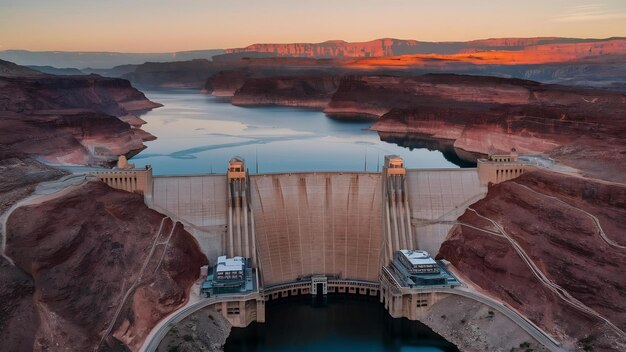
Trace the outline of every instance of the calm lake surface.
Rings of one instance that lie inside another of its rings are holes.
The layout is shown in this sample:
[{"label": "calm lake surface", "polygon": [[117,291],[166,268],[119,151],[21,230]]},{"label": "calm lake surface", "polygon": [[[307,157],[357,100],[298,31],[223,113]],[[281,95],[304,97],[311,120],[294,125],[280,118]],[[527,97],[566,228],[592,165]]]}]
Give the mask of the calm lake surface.
[{"label": "calm lake surface", "polygon": [[251,173],[256,173],[258,159],[258,173],[309,171],[376,171],[381,167],[386,154],[396,154],[403,157],[408,168],[455,168],[459,166],[447,160],[441,152],[418,148],[412,150],[394,144],[381,141],[376,132],[366,130],[372,122],[344,122],[327,118],[322,112],[310,110],[281,107],[266,107],[246,108],[233,106],[228,102],[200,93],[196,90],[146,91],[146,97],[165,106],[140,116],[148,123],[142,128],[159,138],[155,141],[144,143],[149,147],[131,159],[139,168],[151,163],[155,174],[165,175],[211,173],[224,173],[229,159],[236,155],[244,158]]},{"label": "calm lake surface", "polygon": [[233,328],[225,346],[225,352],[236,351],[280,352],[293,351],[354,352],[358,351],[367,352],[390,351],[403,352],[459,352],[456,347],[419,322],[413,322],[406,319],[392,319],[376,298],[336,295],[330,294],[326,304],[313,304],[310,296],[295,297],[269,302],[266,307],[266,324],[253,323],[246,328]]}]

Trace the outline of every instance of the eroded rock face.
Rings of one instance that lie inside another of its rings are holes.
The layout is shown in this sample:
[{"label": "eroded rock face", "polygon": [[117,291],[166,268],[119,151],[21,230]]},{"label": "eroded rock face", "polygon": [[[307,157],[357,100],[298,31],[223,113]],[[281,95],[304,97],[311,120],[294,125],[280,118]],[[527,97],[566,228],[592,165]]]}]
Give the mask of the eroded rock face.
[{"label": "eroded rock face", "polygon": [[65,76],[45,75],[40,77],[0,77],[0,111],[28,112],[27,111],[79,108],[88,109],[114,116],[122,116],[127,112],[151,109],[161,105],[148,101],[145,95],[131,86],[129,81],[116,78],[107,78],[95,75],[85,76]]},{"label": "eroded rock face", "polygon": [[220,69],[207,60],[203,59],[196,60],[173,62],[148,62],[137,66],[134,71],[124,74],[123,77],[132,81],[134,85],[141,87],[180,88],[202,88],[207,78],[213,74],[219,72]]},{"label": "eroded rock face", "polygon": [[450,295],[431,306],[423,322],[439,334],[457,346],[460,351],[469,352],[499,351],[522,352],[529,350],[540,352],[549,351],[519,326],[503,314],[479,302],[457,295]]},{"label": "eroded rock face", "polygon": [[328,76],[294,77],[283,77],[251,78],[246,80],[242,87],[236,91],[232,99],[232,104],[244,106],[273,105],[300,107],[323,109],[327,105],[338,86],[339,81],[339,77],[330,75]]},{"label": "eroded rock face", "polygon": [[[22,153],[18,153],[0,144],[0,214],[2,214],[11,207],[14,203],[30,194],[35,188],[38,183],[51,180],[62,177],[66,172],[48,166],[30,158],[26,155]],[[3,235],[1,226],[0,228],[0,236]]]},{"label": "eroded rock face", "polygon": [[208,78],[204,86],[202,91],[209,94],[220,97],[232,97],[238,89],[242,87],[251,76],[251,72],[241,69],[243,70],[230,70],[222,71]]},{"label": "eroded rock face", "polygon": [[33,351],[36,331],[32,326],[39,325],[39,317],[33,301],[33,296],[35,292],[35,288],[32,278],[19,268],[11,264],[8,259],[0,256],[0,282],[2,282],[0,289],[0,299],[2,303],[0,306],[0,339],[2,340],[3,348],[8,351],[27,352]]},{"label": "eroded rock face", "polygon": [[0,143],[16,153],[24,153],[51,163],[62,164],[97,165],[114,163],[119,155],[133,156],[144,148],[143,141],[156,138],[138,128],[142,121],[134,117],[131,113],[161,106],[149,100],[140,92],[132,87],[128,81],[121,79],[106,78],[94,75],[88,76],[56,76],[43,74],[38,76],[0,77]]},{"label": "eroded rock face", "polygon": [[[199,268],[207,262],[194,239],[180,224],[165,220],[159,237],[159,229],[164,216],[146,207],[140,195],[111,189],[103,183],[90,181],[57,198],[41,203],[18,208],[9,216],[6,255],[15,262],[15,267],[3,260],[0,269],[4,284],[0,291],[0,297],[10,297],[14,302],[2,316],[0,334],[3,338],[3,348],[13,351],[47,350],[90,351],[100,345],[103,350],[137,350],[152,327],[162,318],[186,302],[188,290],[199,274]],[[34,316],[33,320],[24,320],[28,315]]]},{"label": "eroded rock face", "polygon": [[[608,320],[623,331],[626,327],[626,282],[623,272],[626,261],[626,252],[622,246],[626,243],[626,186],[540,171],[525,174],[514,180],[491,186],[485,199],[474,204],[460,217],[458,221],[489,231],[498,232],[497,227],[477,214],[497,222],[512,239],[517,242],[532,261],[548,279],[574,298]],[[590,345],[594,350],[621,351],[626,347],[626,339],[597,317],[576,309],[538,279],[506,238],[460,225],[455,227],[442,246],[437,258],[445,258],[477,285],[521,312],[543,328],[568,344],[575,345],[580,349]],[[608,240],[603,239],[598,226],[587,213],[597,217]]]},{"label": "eroded rock face", "polygon": [[208,351],[209,352],[221,352],[231,331],[231,325],[215,307],[208,307],[192,314],[175,325],[165,336],[157,348],[157,352],[168,352],[175,348],[180,352]]},{"label": "eroded rock face", "polygon": [[416,77],[351,77],[343,80],[325,111],[334,116],[381,116],[371,128],[380,132],[421,135],[454,141],[454,148],[480,154],[509,150],[514,148],[523,153],[539,153],[550,154],[558,160],[593,176],[623,182],[626,178],[626,138],[626,95],[622,93],[541,84],[537,82],[487,77],[448,75],[428,75]]},{"label": "eroded rock face", "polygon": [[386,38],[363,42],[348,42],[341,40],[334,40],[318,43],[254,44],[243,48],[227,49],[225,56],[242,53],[252,53],[256,54],[265,53],[275,56],[316,57],[336,58],[340,57],[373,58],[420,54],[431,54],[444,55],[468,53],[483,53],[489,58],[496,59],[514,57],[518,62],[523,60],[545,62],[571,59],[602,54],[608,54],[623,53],[626,48],[625,41],[619,38],[591,40],[551,37],[542,38],[499,38],[461,42],[424,42],[413,40],[402,40],[390,38]]}]

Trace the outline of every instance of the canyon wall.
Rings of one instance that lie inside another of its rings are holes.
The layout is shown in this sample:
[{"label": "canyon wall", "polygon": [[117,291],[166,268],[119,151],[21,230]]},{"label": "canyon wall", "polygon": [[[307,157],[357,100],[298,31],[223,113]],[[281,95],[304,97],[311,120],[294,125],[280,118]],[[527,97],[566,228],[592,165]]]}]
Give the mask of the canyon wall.
[{"label": "canyon wall", "polygon": [[144,148],[143,142],[156,138],[140,128],[142,121],[132,115],[161,105],[149,101],[144,94],[133,88],[127,80],[107,78],[94,75],[88,76],[71,76],[37,75],[17,76],[22,71],[10,65],[0,63],[0,67],[4,67],[11,73],[0,77],[0,143],[15,153],[27,154],[53,164],[72,164],[87,165],[110,164],[115,162],[119,155],[133,156]]},{"label": "canyon wall", "polygon": [[340,40],[335,40],[318,43],[255,44],[242,48],[226,49],[226,54],[220,57],[242,57],[233,55],[242,53],[255,54],[269,54],[275,56],[317,57],[325,58],[348,57],[364,58],[371,57],[383,57],[418,54],[430,54],[447,55],[463,53],[492,52],[497,51],[522,52],[515,58],[531,55],[542,55],[543,60],[557,58],[561,60],[604,54],[625,53],[624,42],[623,38],[614,38],[590,40],[585,39],[548,37],[538,38],[499,38],[461,42],[427,42],[412,40],[404,40],[389,38],[378,39],[365,42],[348,42]]},{"label": "canyon wall", "polygon": [[8,217],[6,255],[14,261],[15,267],[3,260],[0,273],[7,279],[0,295],[15,301],[3,316],[1,334],[5,349],[13,351],[23,351],[55,349],[60,345],[70,351],[93,350],[100,346],[109,350],[137,350],[152,327],[159,320],[185,303],[189,288],[199,275],[199,267],[207,262],[193,238],[179,224],[175,224],[144,205],[142,196],[112,189],[100,182],[93,181],[79,185],[59,196],[40,203],[28,204],[17,209]]},{"label": "canyon wall", "polygon": [[232,105],[249,106],[275,105],[322,109],[326,107],[339,84],[339,77],[333,76],[320,76],[309,77],[290,77],[252,78],[247,79],[243,84],[234,94],[232,100]]},{"label": "canyon wall", "polygon": [[[623,331],[626,327],[625,284],[621,270],[626,264],[625,245],[626,221],[626,189],[623,185],[535,170],[512,180],[490,187],[486,197],[472,205],[457,221],[472,226],[456,225],[441,248],[438,258],[448,260],[465,276],[485,291],[521,312],[544,329],[565,342],[565,347],[588,350],[621,351],[626,347],[626,338]],[[515,242],[527,257],[522,257],[511,242]],[[532,269],[525,260],[530,260],[537,269]]]}]

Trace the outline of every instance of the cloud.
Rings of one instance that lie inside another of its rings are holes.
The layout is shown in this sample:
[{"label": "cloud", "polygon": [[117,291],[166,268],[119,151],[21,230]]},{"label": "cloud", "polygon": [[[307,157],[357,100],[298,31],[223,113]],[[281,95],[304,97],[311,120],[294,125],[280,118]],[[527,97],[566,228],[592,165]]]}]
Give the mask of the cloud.
[{"label": "cloud", "polygon": [[618,11],[607,9],[607,5],[595,3],[597,4],[590,4],[574,6],[567,11],[554,17],[553,20],[559,22],[573,22],[594,21],[598,21],[614,19],[626,18],[626,11]]}]

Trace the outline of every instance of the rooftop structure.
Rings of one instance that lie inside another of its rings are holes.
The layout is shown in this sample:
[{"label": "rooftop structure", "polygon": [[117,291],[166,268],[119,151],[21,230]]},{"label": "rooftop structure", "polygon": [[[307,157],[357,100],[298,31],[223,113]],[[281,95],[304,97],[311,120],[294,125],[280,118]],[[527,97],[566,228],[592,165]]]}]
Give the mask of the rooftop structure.
[{"label": "rooftop structure", "polygon": [[236,294],[250,292],[256,290],[257,283],[256,270],[250,267],[248,258],[238,257],[227,258],[226,256],[220,256],[212,270],[207,276],[201,287],[200,294],[206,297],[222,294]]},{"label": "rooftop structure", "polygon": [[510,153],[508,154],[500,154],[490,153],[488,156],[488,161],[499,162],[516,162],[518,158],[518,153],[516,149],[517,148],[512,148]]},{"label": "rooftop structure", "polygon": [[406,170],[404,166],[403,159],[396,155],[385,155],[385,162],[384,167],[388,175],[406,175]]},{"label": "rooftop structure", "polygon": [[490,153],[487,159],[478,159],[477,166],[481,186],[486,186],[490,183],[495,184],[515,178],[526,172],[531,170],[534,166],[527,161],[518,158],[518,153],[516,149],[512,148],[510,154],[498,154]]},{"label": "rooftop structure", "polygon": [[455,286],[460,285],[458,281],[451,273],[447,271],[443,265],[432,258],[426,251],[416,250],[400,250],[395,252],[394,259],[389,267],[391,273],[399,279],[403,286],[413,288],[418,288],[422,286]]},{"label": "rooftop structure", "polygon": [[239,257],[228,258],[225,256],[219,256],[215,270],[217,280],[239,280],[243,279],[244,275],[245,265],[245,258],[237,256]]},{"label": "rooftop structure", "polygon": [[405,266],[411,273],[439,273],[440,271],[439,267],[437,263],[426,251],[418,250],[399,250],[398,253],[398,258]]},{"label": "rooftop structure", "polygon": [[242,157],[233,157],[229,162],[228,167],[227,176],[229,180],[234,179],[245,179],[246,175],[245,163]]}]

